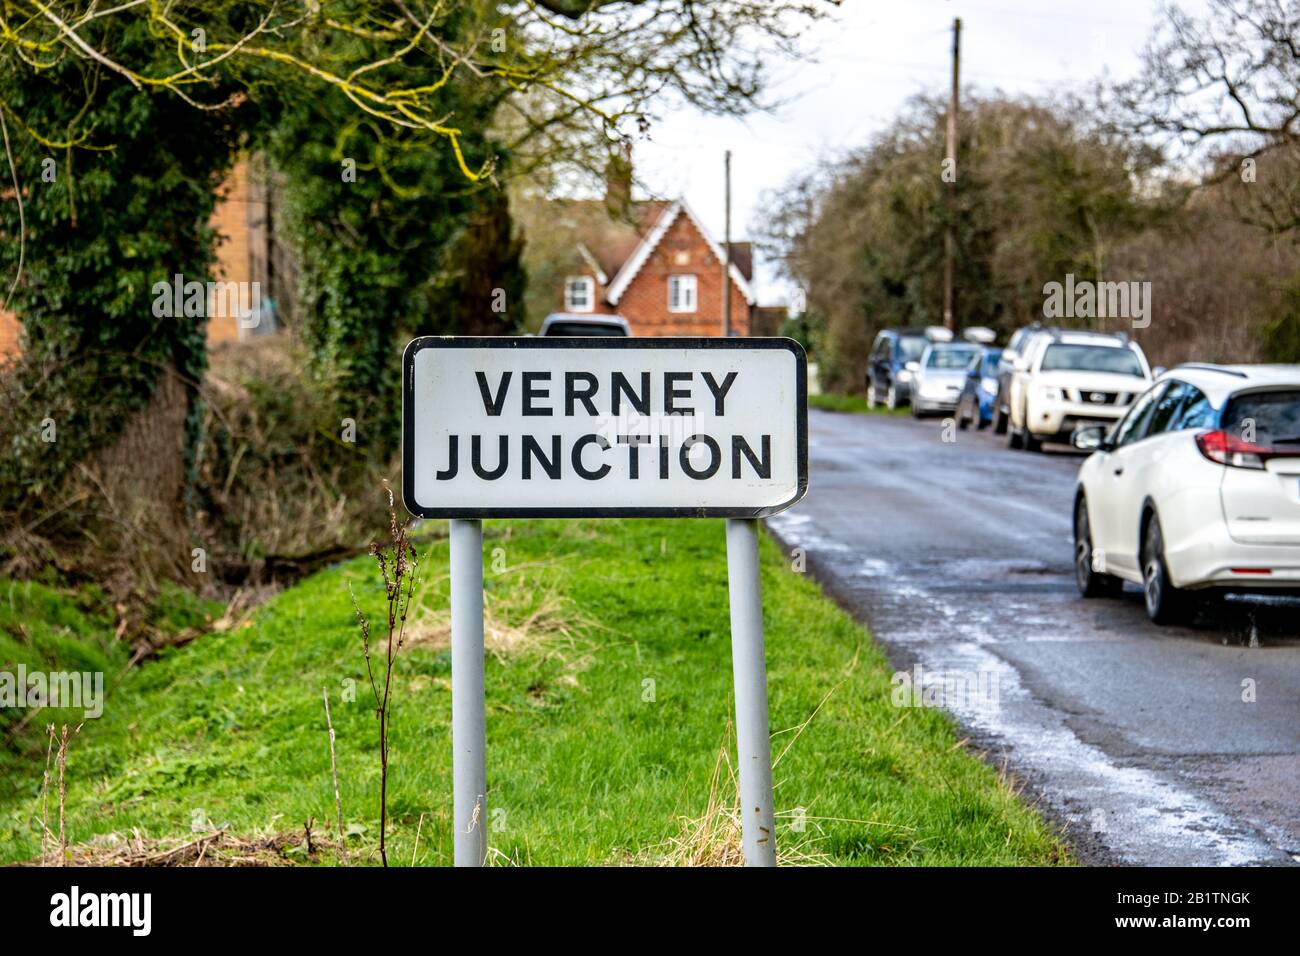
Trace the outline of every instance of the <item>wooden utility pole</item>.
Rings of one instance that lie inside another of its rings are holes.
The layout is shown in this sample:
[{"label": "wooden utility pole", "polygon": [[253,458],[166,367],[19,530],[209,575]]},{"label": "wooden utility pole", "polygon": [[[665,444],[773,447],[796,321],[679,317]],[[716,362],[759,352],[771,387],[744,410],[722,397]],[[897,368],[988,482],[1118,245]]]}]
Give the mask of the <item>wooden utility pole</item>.
[{"label": "wooden utility pole", "polygon": [[725,189],[724,261],[722,268],[722,296],[723,307],[722,335],[728,338],[731,334],[731,308],[730,269],[732,260],[730,231],[731,219],[731,153],[729,149],[725,153],[724,167]]},{"label": "wooden utility pole", "polygon": [[952,82],[947,122],[946,151],[947,161],[945,170],[947,182],[947,222],[944,241],[944,282],[943,323],[949,329],[955,329],[954,286],[954,264],[955,250],[954,221],[957,213],[956,192],[958,142],[960,36],[961,32],[961,18],[955,18],[953,25],[952,66]]}]

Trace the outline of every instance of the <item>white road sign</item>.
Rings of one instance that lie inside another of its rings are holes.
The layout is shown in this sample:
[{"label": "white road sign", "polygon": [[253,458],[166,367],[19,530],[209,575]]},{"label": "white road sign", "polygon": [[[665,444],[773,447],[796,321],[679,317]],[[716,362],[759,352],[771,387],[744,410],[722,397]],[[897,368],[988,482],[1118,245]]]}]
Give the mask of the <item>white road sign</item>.
[{"label": "white road sign", "polygon": [[404,355],[403,492],[407,509],[418,516],[451,518],[604,516],[761,517],[784,510],[802,498],[807,486],[806,357],[800,345],[790,339],[656,338],[423,337],[410,342]]}]

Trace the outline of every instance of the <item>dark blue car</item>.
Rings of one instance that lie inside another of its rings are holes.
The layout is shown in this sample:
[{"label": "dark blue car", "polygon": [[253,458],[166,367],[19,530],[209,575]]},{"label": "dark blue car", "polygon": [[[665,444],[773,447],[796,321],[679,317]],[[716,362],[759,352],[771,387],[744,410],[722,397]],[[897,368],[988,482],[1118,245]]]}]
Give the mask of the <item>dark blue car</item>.
[{"label": "dark blue car", "polygon": [[971,363],[962,393],[958,400],[956,415],[959,427],[965,430],[972,422],[981,430],[992,422],[994,406],[998,391],[998,365],[1002,349],[986,347],[978,358]]},{"label": "dark blue car", "polygon": [[907,367],[909,363],[915,363],[931,342],[923,329],[886,329],[878,332],[869,355],[866,377],[866,390],[868,406],[874,408],[880,403],[891,409],[902,407],[910,402],[912,371]]}]

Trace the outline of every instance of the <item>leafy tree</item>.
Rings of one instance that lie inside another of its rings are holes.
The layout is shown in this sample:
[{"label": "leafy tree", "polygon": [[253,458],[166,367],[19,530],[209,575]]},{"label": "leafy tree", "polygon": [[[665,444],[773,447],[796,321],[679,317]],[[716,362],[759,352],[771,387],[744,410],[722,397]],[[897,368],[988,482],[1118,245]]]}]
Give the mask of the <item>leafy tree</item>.
[{"label": "leafy tree", "polygon": [[[584,128],[594,116],[612,133],[624,120],[644,121],[654,100],[677,99],[707,110],[740,114],[758,101],[773,57],[790,53],[800,29],[839,0],[553,0],[315,0],[286,6],[278,0],[179,0],[165,5],[135,1],[103,7],[95,0],[8,0],[0,54],[15,71],[41,73],[53,63],[74,62],[113,74],[139,90],[164,91],[205,110],[223,106],[256,89],[299,79],[317,96],[329,89],[345,97],[355,110],[387,128],[421,133],[452,151],[463,176],[476,181],[492,169],[463,154],[461,118],[444,112],[443,88],[456,77],[520,95],[511,99],[518,139],[506,145],[513,151],[536,142],[573,144],[570,137],[550,137],[551,130]],[[128,48],[116,47],[112,38],[127,24],[143,25],[148,42]]]},{"label": "leafy tree", "polygon": [[[0,85],[0,110],[11,167],[4,170],[15,184],[0,208],[0,261],[9,305],[23,320],[25,360],[10,385],[12,403],[0,424],[5,451],[0,457],[0,507],[7,511],[46,495],[76,463],[107,444],[149,400],[162,376],[176,376],[192,386],[205,369],[205,321],[200,315],[157,314],[153,286],[180,273],[188,280],[207,281],[213,260],[213,236],[207,224],[239,134],[230,112],[199,111],[168,93],[141,93],[106,69],[65,58],[38,72],[9,71]],[[169,481],[151,491],[164,504],[178,506],[184,473],[175,457],[192,444],[179,434],[154,434],[156,453],[171,458],[165,473]],[[144,22],[104,25],[100,35],[118,49],[145,57],[156,46]],[[183,427],[192,439],[198,421],[192,392],[182,388]],[[50,419],[56,440],[50,443],[40,424]]]}]

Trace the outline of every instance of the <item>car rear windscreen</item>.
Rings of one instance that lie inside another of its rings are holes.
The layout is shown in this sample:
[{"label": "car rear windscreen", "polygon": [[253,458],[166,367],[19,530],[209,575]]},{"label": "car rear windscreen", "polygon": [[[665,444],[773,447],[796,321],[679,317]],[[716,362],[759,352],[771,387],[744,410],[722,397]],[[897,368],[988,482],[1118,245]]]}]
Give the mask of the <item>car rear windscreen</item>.
[{"label": "car rear windscreen", "polygon": [[1242,439],[1264,447],[1284,446],[1300,447],[1300,390],[1292,389],[1249,393],[1235,396],[1230,400],[1224,418],[1223,429]]},{"label": "car rear windscreen", "polygon": [[626,337],[627,333],[621,326],[605,324],[570,322],[556,322],[547,327],[545,335],[549,337],[559,336],[564,337]]},{"label": "car rear windscreen", "polygon": [[1046,349],[1041,364],[1041,371],[1061,370],[1103,372],[1137,376],[1144,375],[1140,360],[1130,348],[1120,347],[1074,344],[1053,344]]}]

